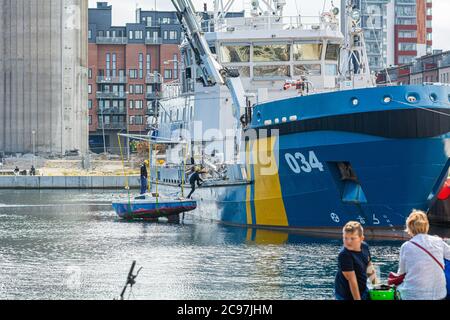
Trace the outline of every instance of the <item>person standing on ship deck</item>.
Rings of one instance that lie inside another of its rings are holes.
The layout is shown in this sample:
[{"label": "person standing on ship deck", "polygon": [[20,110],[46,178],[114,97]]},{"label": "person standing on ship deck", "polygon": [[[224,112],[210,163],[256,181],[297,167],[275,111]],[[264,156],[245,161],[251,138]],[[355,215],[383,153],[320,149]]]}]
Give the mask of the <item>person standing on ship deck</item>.
[{"label": "person standing on ship deck", "polygon": [[145,194],[147,191],[148,177],[147,166],[149,163],[148,159],[147,161],[146,159],[142,165],[141,165],[140,169],[140,173],[141,191],[141,195]]},{"label": "person standing on ship deck", "polygon": [[200,176],[200,169],[198,168],[196,168],[194,173],[191,176],[189,180],[192,189],[190,193],[187,198],[190,199],[192,195],[195,191],[196,189],[195,184],[197,183],[198,188],[199,187],[201,186],[200,182],[204,182],[203,181]]}]

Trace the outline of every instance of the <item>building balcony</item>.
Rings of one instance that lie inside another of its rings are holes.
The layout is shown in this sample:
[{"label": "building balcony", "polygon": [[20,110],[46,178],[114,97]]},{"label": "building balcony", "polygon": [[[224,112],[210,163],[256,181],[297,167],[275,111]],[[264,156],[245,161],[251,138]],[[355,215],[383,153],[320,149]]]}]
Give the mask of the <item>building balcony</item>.
[{"label": "building balcony", "polygon": [[161,38],[145,38],[145,44],[148,45],[161,45],[163,43],[163,39]]},{"label": "building balcony", "polygon": [[145,96],[147,100],[153,100],[162,98],[162,94],[159,92],[147,92]]},{"label": "building balcony", "polygon": [[128,43],[128,38],[124,37],[96,37],[96,44],[101,44],[112,45],[110,44],[124,45]]},{"label": "building balcony", "polygon": [[161,76],[159,75],[149,74],[146,76],[145,83],[148,84],[162,84],[163,82],[163,80]]},{"label": "building balcony", "polygon": [[125,76],[114,77],[98,76],[97,79],[97,83],[100,84],[126,84],[127,82],[127,77]]},{"label": "building balcony", "polygon": [[127,94],[124,92],[97,92],[96,95],[97,99],[127,99]]},{"label": "building balcony", "polygon": [[113,130],[124,130],[127,128],[127,124],[124,122],[114,122],[110,123],[104,123],[102,126],[102,122],[98,124],[98,129]]},{"label": "building balcony", "polygon": [[97,110],[97,114],[102,115],[102,114],[105,115],[117,114],[124,115],[126,114],[126,109],[124,108],[110,107],[112,108],[100,108]]}]

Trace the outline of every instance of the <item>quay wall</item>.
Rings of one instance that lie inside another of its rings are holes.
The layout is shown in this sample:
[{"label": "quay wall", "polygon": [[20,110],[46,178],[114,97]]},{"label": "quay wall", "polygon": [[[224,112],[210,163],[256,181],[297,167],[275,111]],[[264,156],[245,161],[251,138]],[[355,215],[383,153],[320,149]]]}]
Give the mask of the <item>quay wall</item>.
[{"label": "quay wall", "polygon": [[[125,187],[127,178],[122,176],[0,176],[0,189],[122,189]],[[130,176],[128,179],[130,188],[136,189],[140,187],[140,178],[137,176]]]}]

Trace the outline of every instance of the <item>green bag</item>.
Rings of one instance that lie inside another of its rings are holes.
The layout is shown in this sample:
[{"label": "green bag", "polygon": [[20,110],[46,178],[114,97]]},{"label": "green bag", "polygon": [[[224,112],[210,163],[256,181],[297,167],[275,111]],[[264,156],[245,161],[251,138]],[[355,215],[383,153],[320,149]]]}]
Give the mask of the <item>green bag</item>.
[{"label": "green bag", "polygon": [[380,286],[373,288],[375,289],[369,290],[370,301],[371,300],[378,301],[395,300],[395,289],[389,286],[382,285]]}]

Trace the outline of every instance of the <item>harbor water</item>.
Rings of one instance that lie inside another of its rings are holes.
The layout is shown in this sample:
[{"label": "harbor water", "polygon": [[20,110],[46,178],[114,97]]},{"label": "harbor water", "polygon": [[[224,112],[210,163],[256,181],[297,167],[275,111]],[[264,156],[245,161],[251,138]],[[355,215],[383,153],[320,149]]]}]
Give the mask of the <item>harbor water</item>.
[{"label": "harbor water", "polygon": [[[0,190],[0,299],[113,299],[118,297],[124,284],[132,261],[136,260],[139,267],[143,267],[129,299],[180,299],[311,299],[318,300],[334,298],[333,290],[340,240],[311,238],[285,233],[226,226],[187,215],[182,224],[131,222],[124,222],[117,219],[110,205],[112,199],[118,195],[118,191],[16,191]],[[382,276],[385,280],[389,271],[396,271],[401,242],[369,242],[374,262],[380,267]]]}]

